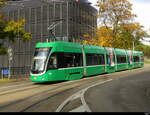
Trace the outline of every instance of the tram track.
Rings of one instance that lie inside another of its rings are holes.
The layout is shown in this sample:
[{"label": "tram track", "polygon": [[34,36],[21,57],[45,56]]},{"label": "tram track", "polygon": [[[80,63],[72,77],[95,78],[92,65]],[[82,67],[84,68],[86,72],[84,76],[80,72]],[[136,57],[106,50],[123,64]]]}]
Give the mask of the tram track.
[{"label": "tram track", "polygon": [[[65,93],[75,89],[78,89],[78,90],[87,87],[88,85],[95,83],[95,81],[89,82],[89,81],[87,81],[84,83],[84,86],[83,86],[79,84],[76,86],[70,88],[70,87],[63,88],[63,89],[57,92],[56,90],[58,90],[57,88],[53,93],[53,94],[50,95],[48,97],[43,98],[43,99],[39,100],[38,102],[32,104],[32,105],[29,106],[21,111],[21,112],[25,112],[27,111],[33,107],[41,103],[47,102],[46,101],[48,101],[50,99],[58,95],[62,94],[62,93]],[[86,83],[89,83],[87,85],[85,85]],[[97,81],[98,82],[102,80]],[[52,93],[52,92],[51,93]]]},{"label": "tram track", "polygon": [[[27,86],[28,87],[32,86],[31,87],[31,88],[28,88],[31,89],[32,89],[33,86],[33,90],[34,88],[38,87],[36,88],[43,87],[44,87],[43,84],[30,82],[30,83],[23,84],[19,85],[15,85],[11,86],[3,87],[0,88],[0,96],[5,94],[3,93],[6,91],[7,93],[6,94],[10,94],[7,92],[12,91],[9,93],[14,93],[12,92],[16,93],[18,92],[16,90],[18,90],[19,93],[19,91],[23,91],[28,90]],[[113,75],[111,74],[103,74],[105,75],[101,75],[101,77],[105,77],[105,78],[109,76],[109,75]],[[60,82],[56,82],[47,84],[46,85],[47,88],[47,85],[55,85],[55,83],[59,83]],[[127,73],[128,72],[136,71],[134,70],[129,70],[127,71],[122,71]],[[143,68],[138,68],[141,69]],[[14,87],[15,89],[13,89]],[[17,89],[15,88],[19,88]],[[95,79],[95,76],[94,77]],[[21,89],[22,88],[24,89]]]},{"label": "tram track", "polygon": [[[6,88],[8,87],[0,88],[0,96],[5,95],[12,94],[13,93],[22,92],[28,90],[39,88],[44,87],[48,87],[45,85],[41,85],[35,84],[31,82],[31,83],[23,85],[19,85],[19,87],[17,86],[15,86],[10,87]],[[16,89],[13,89],[11,88],[15,88]],[[17,87],[18,88],[16,88],[16,87]]]},{"label": "tram track", "polygon": [[[12,90],[12,88],[22,87],[31,85],[34,84],[30,82],[29,84],[29,82],[21,84],[23,82],[18,83],[18,82],[15,84],[16,83],[10,84],[7,86],[7,83],[6,86],[1,86],[0,88],[0,92],[3,91],[8,90]],[[17,84],[17,85],[16,86],[16,84]]]},{"label": "tram track", "polygon": [[[38,102],[30,106],[22,111],[23,112],[28,112],[29,111],[30,112],[34,110],[36,111],[39,109],[32,109],[33,106],[33,108],[37,108],[40,106],[37,106],[41,104],[39,103],[43,103],[44,106],[45,104],[45,103],[49,102],[49,103],[53,101],[51,101],[52,99],[51,100],[49,99],[54,97],[54,96],[58,96],[60,94],[61,95],[63,93],[71,91],[68,89],[65,90],[61,90],[63,91],[54,94],[42,100],[41,100]],[[71,88],[71,90],[74,90],[74,93],[91,85],[98,83],[102,81],[102,79],[98,81],[97,80],[90,82],[89,82],[86,84],[85,82],[83,86],[80,86]],[[110,76],[104,79],[107,81],[106,79],[111,79],[112,77],[110,77]],[[116,77],[115,75],[119,75],[117,74],[119,73],[113,75],[115,76],[112,76],[116,78],[119,76]],[[133,71],[132,71],[131,74],[137,74],[132,72],[135,72]],[[53,111],[49,111],[48,109],[48,112],[52,112],[55,110],[53,109]],[[125,73],[129,73],[129,70],[128,72],[124,72],[123,75]],[[77,91],[77,88],[81,88],[79,89]],[[53,106],[51,106],[52,109],[54,105],[55,106],[54,104]],[[106,77],[104,74],[103,77]],[[141,71],[143,71],[142,69]],[[69,98],[69,95],[68,96]],[[55,97],[56,98],[58,97]]]},{"label": "tram track", "polygon": [[[41,92],[42,91],[46,89],[44,88],[48,88],[50,87],[46,85],[42,86],[44,85],[39,85],[35,84],[33,85],[28,85],[24,87],[25,86],[20,87],[22,88],[18,87],[14,89],[13,90],[11,86],[11,89],[9,86],[9,90],[4,91],[2,92],[1,90],[0,94],[0,98],[1,98],[0,102],[0,106],[3,106],[3,99],[5,99],[5,105],[9,104],[10,103],[11,103],[13,99],[15,100],[18,98],[15,99],[15,96],[19,97],[19,95],[25,96],[23,95],[25,95],[27,96],[24,97],[29,97],[33,95],[31,93],[36,94],[37,92]],[[32,95],[27,95],[25,94],[30,94]],[[13,101],[14,102],[19,102],[17,101]],[[10,98],[9,97],[11,97],[11,101]],[[23,98],[19,99],[22,100],[22,99]]]},{"label": "tram track", "polygon": [[[55,98],[57,101],[57,97],[64,94],[65,93],[67,93],[67,95],[63,97],[62,101],[66,99],[65,98],[69,97],[69,96],[78,91],[89,86],[90,85],[97,83],[103,80],[107,80],[113,77],[116,78],[117,78],[118,74],[125,75],[130,71],[132,73],[129,74],[133,74],[136,70],[131,71],[129,69],[129,71],[111,74],[106,74],[98,76],[94,76],[81,79],[73,81],[62,82],[60,83],[38,84],[34,84],[34,83],[23,86],[19,87],[13,86],[13,88],[15,89],[11,90],[12,87],[4,88],[5,87],[0,88],[0,97],[1,98],[0,103],[0,111],[3,112],[17,112],[21,111],[23,112],[30,111],[34,110],[35,107],[43,103],[43,104],[48,102],[49,101],[53,98]],[[58,105],[63,102],[56,102],[58,103],[54,106],[58,106]],[[3,92],[4,89],[8,89],[7,92]],[[9,100],[10,97],[15,99]],[[16,94],[17,98],[13,98]],[[5,101],[1,101],[4,99],[5,99]],[[20,98],[22,96],[24,96],[24,97]],[[143,69],[138,69],[141,70]],[[28,95],[26,95],[27,93]],[[55,111],[54,109],[53,111]],[[23,88],[25,89],[22,89]]]},{"label": "tram track", "polygon": [[[35,109],[32,110],[32,108],[36,108],[35,106],[36,106],[40,107],[41,105],[39,104],[43,104],[43,105],[48,102],[49,102],[50,98],[52,101],[52,98],[56,98],[54,99],[59,98],[56,96],[59,96],[65,93],[69,93],[71,95],[67,95],[65,99],[64,100],[71,96],[73,92],[74,93],[75,93],[86,88],[91,85],[96,84],[103,81],[102,78],[101,80],[91,81],[85,82],[84,85],[79,85],[69,88],[64,89],[58,92],[55,92],[47,97],[42,99],[35,103],[22,110],[21,112],[29,112],[33,111]],[[52,111],[48,110],[45,112],[56,112],[54,111],[58,108],[56,106],[55,110]],[[58,104],[57,106],[59,106]]]},{"label": "tram track", "polygon": [[[60,94],[65,91],[68,90],[66,91],[73,89],[71,88],[76,88],[77,86],[81,86],[83,84],[89,83],[89,81],[88,81],[85,79],[84,79],[85,81],[80,80],[74,81],[74,83],[71,81],[63,83],[65,84],[61,83],[64,85],[59,84],[52,88],[52,86],[48,88],[48,89],[38,93],[36,93],[31,96],[21,99],[8,103],[4,105],[0,105],[0,111],[2,111],[7,108],[7,112],[8,110],[13,111],[11,110],[15,111],[14,109],[11,109],[11,106],[15,106],[18,109],[16,106],[18,106],[18,105],[19,103],[22,105],[19,105],[20,107],[24,107],[27,106],[26,108],[28,108],[28,106],[26,105],[30,105],[31,107],[35,105],[35,103],[37,104],[44,100],[45,100],[45,98],[48,99],[51,97],[53,97],[53,95],[51,95],[47,97],[47,94],[48,95],[54,92],[54,93],[57,92],[59,93],[57,94]],[[42,99],[39,101],[38,96],[41,98],[41,96],[43,97],[45,94],[46,98],[45,96],[44,99]],[[95,82],[95,78],[94,80],[91,81],[94,82]],[[32,102],[34,104],[28,104]],[[58,93],[54,94],[54,95],[58,95],[56,94]],[[18,110],[20,111],[22,111],[22,110]],[[60,90],[61,92],[58,91]],[[27,109],[22,109],[25,110]],[[17,111],[18,111],[17,109],[16,112]]]},{"label": "tram track", "polygon": [[[91,82],[91,79],[90,81],[88,80],[92,78],[90,78],[77,80],[76,81],[66,82],[67,83],[66,85],[62,85],[57,87],[53,89],[48,90],[41,92],[38,94],[36,94],[31,97],[27,98],[23,100],[20,100],[20,102],[24,101],[27,103],[31,102],[34,98],[35,102],[32,104],[28,104],[30,105],[25,108],[21,110],[18,111],[24,112],[27,111],[33,107],[37,105],[50,99],[51,98],[66,92],[73,90],[75,90],[74,93],[75,92],[79,90],[83,89],[90,85],[97,83],[105,79],[105,80],[108,79],[105,75],[101,76],[100,80],[97,79],[99,79],[98,77],[94,78]],[[38,95],[40,98],[41,94],[44,98],[40,99],[37,99]],[[7,105],[3,108],[9,107],[7,106],[11,106],[10,104],[8,105]],[[18,104],[19,102],[17,102],[17,106]],[[11,110],[11,108],[8,109]],[[81,81],[84,80],[86,81]],[[46,95],[45,97],[43,96]],[[1,111],[1,106],[0,109]],[[82,85],[83,83],[83,87]],[[74,89],[78,89],[76,90]],[[47,96],[48,94],[48,98]],[[15,101],[14,103],[16,103]],[[25,105],[27,105],[26,103]],[[49,95],[50,94],[52,95]],[[12,104],[13,106],[13,103]]]}]

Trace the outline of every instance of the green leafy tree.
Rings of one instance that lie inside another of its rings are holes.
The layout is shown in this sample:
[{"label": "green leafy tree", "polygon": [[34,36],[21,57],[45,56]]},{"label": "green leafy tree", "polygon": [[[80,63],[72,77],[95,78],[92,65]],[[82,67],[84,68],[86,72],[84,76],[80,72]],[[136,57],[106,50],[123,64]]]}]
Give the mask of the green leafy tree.
[{"label": "green leafy tree", "polygon": [[[5,18],[4,14],[0,13],[0,39],[8,39],[10,43],[14,43],[18,37],[22,39],[23,42],[28,41],[32,38],[32,37],[31,33],[25,32],[24,28],[25,20],[26,19],[20,19],[16,21],[12,20],[9,20]],[[7,49],[4,45],[4,43],[0,43],[0,55],[6,55],[7,53]],[[0,0],[0,7],[4,6],[5,4],[6,6],[5,1],[8,1],[6,0]]]},{"label": "green leafy tree", "polygon": [[139,23],[133,21],[136,16],[133,12],[132,14],[132,4],[127,0],[107,0],[104,2],[98,2],[99,12],[98,19],[99,17],[99,22],[101,26],[97,29],[96,34],[97,35],[96,38],[90,38],[92,39],[87,38],[87,40],[84,40],[83,43],[88,44],[95,44],[101,46],[112,47],[117,48],[128,49],[132,49],[133,47],[133,42],[137,45],[139,44],[141,39],[148,36],[147,32],[145,30],[144,32],[143,26]]},{"label": "green leafy tree", "polygon": [[10,41],[15,42],[16,38],[15,40],[15,37],[20,37],[24,40],[22,41],[26,41],[30,40],[31,36],[31,34],[27,32],[24,31],[24,26],[25,20],[23,19],[19,19],[21,20],[15,21],[12,20],[7,23],[7,27],[6,25],[4,29],[3,30],[3,31],[6,39],[7,37]]},{"label": "green leafy tree", "polygon": [[136,15],[132,13],[132,4],[127,0],[107,0],[104,2],[99,2],[98,5],[100,9],[99,12],[99,18],[101,22],[101,24],[108,28],[111,28],[112,30],[112,41],[113,39],[112,43],[112,47],[115,47],[115,42],[117,38],[119,31],[118,26],[119,28],[120,24],[122,24],[131,22],[132,18],[133,20],[135,16],[136,18]]},{"label": "green leafy tree", "polygon": [[9,0],[0,0],[0,7],[1,7],[5,6],[5,2]]},{"label": "green leafy tree", "polygon": [[150,59],[150,46],[142,44],[143,43],[138,43],[140,44],[136,45],[135,50],[142,51],[144,54],[144,56]]}]

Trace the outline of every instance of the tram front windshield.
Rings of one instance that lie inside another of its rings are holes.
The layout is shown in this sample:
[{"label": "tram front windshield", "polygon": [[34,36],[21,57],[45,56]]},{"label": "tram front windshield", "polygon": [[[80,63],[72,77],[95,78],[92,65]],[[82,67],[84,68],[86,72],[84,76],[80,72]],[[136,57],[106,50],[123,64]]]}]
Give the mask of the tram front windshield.
[{"label": "tram front windshield", "polygon": [[33,74],[38,74],[44,72],[45,65],[49,54],[51,48],[36,48],[35,50],[34,59],[33,57],[33,62],[32,66],[31,71]]}]

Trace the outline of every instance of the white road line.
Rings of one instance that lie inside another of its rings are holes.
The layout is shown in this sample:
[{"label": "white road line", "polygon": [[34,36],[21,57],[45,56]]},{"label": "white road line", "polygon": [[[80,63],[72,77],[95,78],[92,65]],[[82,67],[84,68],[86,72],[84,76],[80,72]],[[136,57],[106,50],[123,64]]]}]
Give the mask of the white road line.
[{"label": "white road line", "polygon": [[80,98],[81,94],[77,93],[79,94],[74,95],[71,100],[76,100],[74,99]]},{"label": "white road line", "polygon": [[80,106],[77,108],[70,111],[68,112],[86,112],[86,111],[83,105],[81,106]]},{"label": "white road line", "polygon": [[[57,108],[56,112],[60,112],[64,107],[65,105],[74,99],[77,99],[75,98],[80,97],[80,92],[79,92],[77,93],[76,93],[68,98]],[[76,96],[77,95],[79,96]]]},{"label": "white road line", "polygon": [[114,79],[111,79],[101,82],[98,83],[88,87],[88,88],[83,89],[74,94],[65,100],[56,110],[56,112],[60,112],[65,106],[66,104],[75,99],[80,98],[81,98],[81,101],[83,105],[75,109],[70,111],[71,112],[75,111],[76,112],[83,112],[81,111],[85,112],[83,111],[91,112],[91,111],[87,104],[86,103],[85,98],[84,100],[84,95],[85,93],[88,89],[97,85],[99,85],[113,80]]},{"label": "white road line", "polygon": [[87,105],[85,100],[84,97],[84,92],[86,92],[86,90],[82,93],[81,97],[81,101],[84,107],[87,112],[92,112],[88,105]]},{"label": "white road line", "polygon": [[93,85],[88,87],[89,88],[84,89],[82,94],[81,97],[82,104],[83,104],[87,112],[92,112],[88,105],[87,104],[85,100],[84,95],[85,93],[88,89],[101,84],[108,82],[113,80],[114,79],[111,79],[104,81]]}]

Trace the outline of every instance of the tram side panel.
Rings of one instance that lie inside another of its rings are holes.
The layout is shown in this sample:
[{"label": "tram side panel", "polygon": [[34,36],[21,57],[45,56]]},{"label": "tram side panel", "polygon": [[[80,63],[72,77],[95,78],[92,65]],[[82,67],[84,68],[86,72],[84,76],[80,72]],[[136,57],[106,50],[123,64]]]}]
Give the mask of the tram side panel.
[{"label": "tram side panel", "polygon": [[[64,80],[74,80],[82,78],[84,76],[88,76],[100,74],[105,73],[112,73],[116,71],[118,71],[141,67],[144,65],[143,59],[143,53],[141,52],[133,52],[131,58],[133,60],[129,60],[129,59],[128,53],[124,50],[111,48],[107,48],[95,46],[85,45],[76,44],[64,42],[58,42],[54,43],[42,43],[42,45],[36,45],[40,47],[36,47],[39,52],[35,52],[35,54],[39,54],[34,56],[34,62],[39,61],[41,62],[44,58],[45,62],[43,63],[45,67],[45,69],[40,73],[36,73],[38,67],[43,66],[38,64],[37,65],[37,66],[33,64],[32,73],[30,79],[35,82],[55,81]],[[47,49],[45,53],[45,48],[50,50],[47,55]],[[45,56],[45,54],[48,56],[44,57],[43,58],[43,53]],[[133,61],[130,64],[129,61]]]},{"label": "tram side panel", "polygon": [[85,65],[86,71],[86,76],[96,75],[99,74],[106,73],[105,59],[106,55],[105,57],[106,54],[105,49],[103,47],[91,46],[85,45],[84,48],[85,53],[86,67]]},{"label": "tram side panel", "polygon": [[144,67],[144,56],[143,52],[140,52],[140,67]]},{"label": "tram side panel", "polygon": [[114,49],[115,48],[111,48],[105,47],[106,57],[106,65],[107,73],[111,73],[115,72],[116,68],[115,54]]},{"label": "tram side panel", "polygon": [[141,67],[141,62],[142,64],[141,60],[141,56],[139,51],[133,51],[133,68],[137,68]]},{"label": "tram side panel", "polygon": [[134,68],[133,63],[133,51],[131,50],[126,50],[127,56],[128,65],[128,69],[133,69]]},{"label": "tram side panel", "polygon": [[84,70],[83,65],[83,59],[82,48],[80,47],[68,46],[64,46],[62,47],[63,51],[63,52],[56,51],[58,52],[58,72],[61,71],[63,71],[64,74],[59,75],[62,76],[63,76],[64,80],[74,80],[79,79],[83,77]]}]

